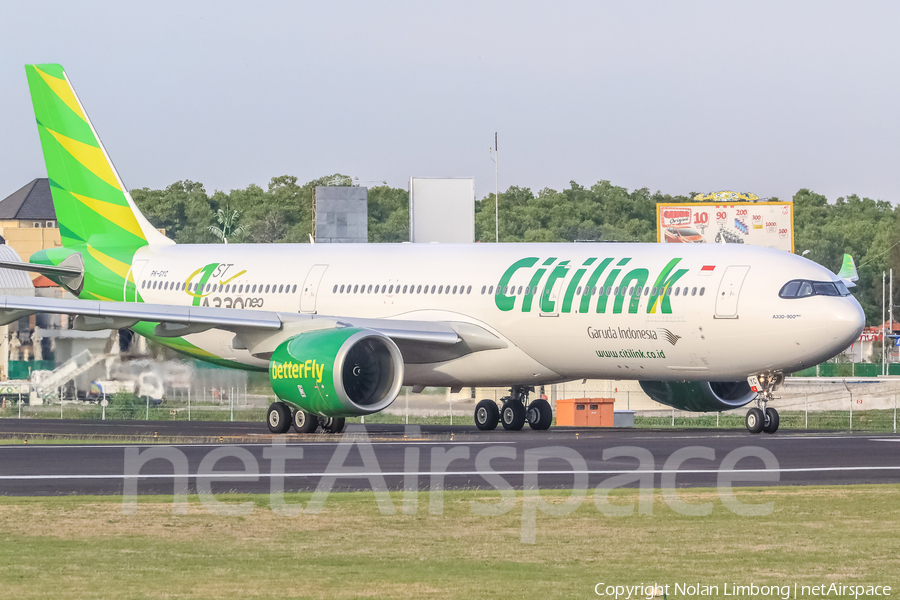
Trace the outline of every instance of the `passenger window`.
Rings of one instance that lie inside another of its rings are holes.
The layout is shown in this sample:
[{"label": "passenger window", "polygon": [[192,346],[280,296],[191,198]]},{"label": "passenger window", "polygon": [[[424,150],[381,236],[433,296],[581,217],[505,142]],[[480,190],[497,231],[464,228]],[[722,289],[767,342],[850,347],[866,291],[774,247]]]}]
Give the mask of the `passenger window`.
[{"label": "passenger window", "polygon": [[467,287],[466,294],[471,294],[472,288],[471,284],[470,286]]},{"label": "passenger window", "polygon": [[406,293],[408,288],[407,284],[406,286],[405,284],[403,287],[403,293]]},{"label": "passenger window", "polygon": [[353,291],[354,293],[358,293],[359,291],[359,287],[360,287],[357,283],[355,286],[354,284],[354,289]]},{"label": "passenger window", "polygon": [[491,295],[493,294],[493,286],[489,286],[488,290],[488,294]]},{"label": "passenger window", "polygon": [[[452,289],[452,293],[455,294],[457,293],[457,290],[458,286],[454,285]],[[449,289],[449,286],[448,287]]]},{"label": "passenger window", "polygon": [[482,296],[483,295],[486,293],[487,287],[488,286],[483,286],[481,292]]},{"label": "passenger window", "polygon": [[700,296],[703,296],[705,292],[705,287],[701,287],[699,293]]},{"label": "passenger window", "polygon": [[340,287],[340,293],[344,293],[345,289],[345,287],[346,286],[342,285]]},{"label": "passenger window", "polygon": [[388,293],[391,294],[393,293],[394,287],[395,286],[391,285],[390,286],[388,290]]},{"label": "passenger window", "polygon": [[695,296],[697,292],[697,288],[695,286],[692,290],[691,295],[694,296]]}]

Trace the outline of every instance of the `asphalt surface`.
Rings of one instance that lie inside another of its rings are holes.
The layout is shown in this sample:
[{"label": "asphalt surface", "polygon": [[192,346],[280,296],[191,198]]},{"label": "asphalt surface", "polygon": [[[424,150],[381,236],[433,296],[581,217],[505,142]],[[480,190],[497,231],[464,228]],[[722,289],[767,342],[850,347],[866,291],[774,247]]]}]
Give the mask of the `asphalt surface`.
[{"label": "asphalt surface", "polygon": [[[492,489],[499,487],[558,489],[595,487],[618,475],[609,485],[637,486],[641,475],[657,487],[710,487],[727,480],[733,485],[808,485],[900,483],[900,436],[889,434],[840,434],[782,431],[774,435],[752,435],[743,430],[674,430],[554,428],[548,431],[480,432],[470,425],[405,427],[401,425],[348,426],[343,435],[270,435],[262,423],[176,422],[107,422],[9,419],[0,422],[0,437],[16,439],[91,436],[100,441],[135,435],[147,443],[129,444],[112,443],[0,445],[0,495],[120,494],[136,488],[138,494],[172,494],[174,489],[196,492],[198,481],[216,493],[227,491],[269,493],[274,486],[289,491],[311,491],[320,486],[334,491],[382,489]],[[200,443],[168,443],[180,439],[207,440]]]}]

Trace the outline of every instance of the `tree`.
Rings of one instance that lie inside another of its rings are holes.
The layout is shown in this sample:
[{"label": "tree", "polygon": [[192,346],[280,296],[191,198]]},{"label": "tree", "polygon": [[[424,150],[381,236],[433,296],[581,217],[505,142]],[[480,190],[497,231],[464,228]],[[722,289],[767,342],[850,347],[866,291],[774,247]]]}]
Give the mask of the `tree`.
[{"label": "tree", "polygon": [[245,228],[236,224],[241,217],[241,211],[228,209],[219,208],[216,214],[216,218],[219,225],[210,225],[207,229],[226,245],[229,237],[235,238],[243,234]]}]

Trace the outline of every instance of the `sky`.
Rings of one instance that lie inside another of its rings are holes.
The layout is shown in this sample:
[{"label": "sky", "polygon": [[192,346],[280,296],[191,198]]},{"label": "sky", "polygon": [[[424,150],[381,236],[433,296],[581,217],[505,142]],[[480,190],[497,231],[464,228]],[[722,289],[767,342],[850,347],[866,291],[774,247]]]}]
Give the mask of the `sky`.
[{"label": "sky", "polygon": [[202,182],[208,192],[261,185],[278,175],[295,175],[302,182],[338,172],[358,178],[360,184],[408,188],[409,177],[474,177],[477,198],[493,193],[496,177],[489,149],[499,132],[499,188],[564,189],[573,180],[587,187],[603,179],[629,189],[644,188],[670,194],[734,190],[787,200],[801,187],[835,198],[851,194],[897,202],[900,155],[900,2],[602,2],[291,2],[57,2],[4,0],[0,12],[0,198],[36,177],[46,177],[23,64],[50,62],[62,64],[126,186],[160,188],[184,179]]}]

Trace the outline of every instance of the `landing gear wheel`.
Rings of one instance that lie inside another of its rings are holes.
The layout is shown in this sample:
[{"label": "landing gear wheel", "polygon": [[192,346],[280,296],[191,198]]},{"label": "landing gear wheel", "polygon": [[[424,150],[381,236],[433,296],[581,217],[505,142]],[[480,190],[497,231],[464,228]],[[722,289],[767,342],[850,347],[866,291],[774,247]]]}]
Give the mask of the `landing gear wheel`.
[{"label": "landing gear wheel", "polygon": [[526,414],[529,425],[533,430],[546,430],[550,428],[552,421],[552,410],[549,402],[541,398],[531,402],[527,408]]},{"label": "landing gear wheel", "polygon": [[345,418],[335,417],[323,417],[319,419],[319,421],[325,433],[332,433],[334,434],[341,433],[345,424]]},{"label": "landing gear wheel", "polygon": [[475,409],[474,418],[476,426],[479,430],[494,430],[499,422],[500,418],[500,412],[494,400],[484,399],[477,404]]},{"label": "landing gear wheel", "polygon": [[765,418],[762,410],[758,408],[754,407],[749,409],[746,418],[746,426],[749,432],[756,435],[762,431],[765,422]]},{"label": "landing gear wheel", "polygon": [[507,430],[517,431],[522,429],[526,421],[526,410],[523,404],[517,400],[509,400],[503,404],[500,412],[502,425]]},{"label": "landing gear wheel", "polygon": [[773,408],[767,407],[765,410],[765,422],[763,427],[763,431],[768,434],[773,434],[778,430],[779,424],[779,413]]},{"label": "landing gear wheel", "polygon": [[269,429],[272,433],[281,434],[286,433],[289,429],[291,425],[291,412],[289,408],[285,403],[280,402],[276,402],[270,405],[267,415],[267,424]]},{"label": "landing gear wheel", "polygon": [[293,416],[293,426],[296,432],[302,434],[314,433],[317,429],[319,425],[317,417],[305,411],[298,409]]}]

